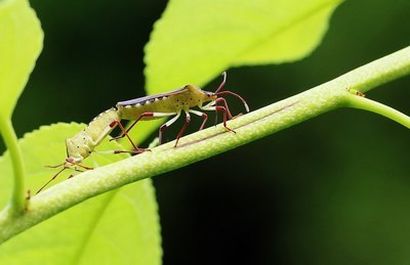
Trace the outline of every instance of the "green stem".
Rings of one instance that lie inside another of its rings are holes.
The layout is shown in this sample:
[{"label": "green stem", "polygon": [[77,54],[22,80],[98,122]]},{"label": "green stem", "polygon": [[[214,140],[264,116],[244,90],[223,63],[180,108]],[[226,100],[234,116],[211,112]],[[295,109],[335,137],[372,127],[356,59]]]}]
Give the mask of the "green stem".
[{"label": "green stem", "polygon": [[13,127],[10,119],[6,118],[0,117],[0,129],[7,148],[10,154],[14,173],[14,184],[11,201],[11,207],[13,214],[19,214],[23,212],[25,207],[25,202],[24,179],[24,171],[22,155],[20,149],[18,145],[18,141]]},{"label": "green stem", "polygon": [[372,112],[379,114],[397,122],[410,129],[410,117],[390,107],[378,102],[369,99],[364,97],[352,94],[347,97],[347,107],[349,107],[366,110]]},{"label": "green stem", "polygon": [[46,190],[31,199],[27,214],[17,217],[10,214],[10,208],[5,208],[0,214],[0,242],[5,241],[11,237],[52,216],[89,198],[105,192],[142,179],[155,176],[165,172],[171,171],[229,150],[252,141],[256,140],[336,108],[351,106],[349,89],[355,89],[361,91],[366,91],[386,82],[400,77],[410,73],[410,46],[352,71],[333,80],[291,97],[252,112],[229,121],[228,126],[236,131],[236,134],[227,131],[220,125],[206,129],[182,138],[178,147],[174,149],[174,141],[154,148],[148,152],[90,171],[82,173],[78,177],[69,179]]}]

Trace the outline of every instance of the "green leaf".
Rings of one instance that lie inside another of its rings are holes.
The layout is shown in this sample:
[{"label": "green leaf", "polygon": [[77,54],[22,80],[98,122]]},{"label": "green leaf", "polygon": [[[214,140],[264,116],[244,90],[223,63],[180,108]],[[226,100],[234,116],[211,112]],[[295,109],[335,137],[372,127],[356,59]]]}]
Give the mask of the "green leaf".
[{"label": "green leaf", "polygon": [[[160,234],[159,223],[154,191],[150,180],[144,180],[93,198],[82,203],[42,223],[6,242],[0,246],[0,264],[15,265],[34,265],[41,264],[45,265],[80,264],[161,264]],[[85,125],[75,124],[59,124],[42,127],[37,131],[25,135],[19,144],[26,162],[27,182],[30,189],[35,191],[50,178],[57,169],[51,169],[43,166],[61,163],[65,157],[64,139],[77,133]],[[8,152],[0,160],[0,206],[4,205],[9,197],[12,171],[10,164]],[[123,159],[129,155],[122,155],[106,154],[102,153],[94,153],[87,159],[85,164],[96,167]],[[98,151],[117,150],[121,148],[118,144],[106,140],[99,146]],[[63,181],[72,171],[58,177]]]},{"label": "green leaf", "polygon": [[31,8],[27,0],[4,0],[0,2],[0,114],[3,118],[7,118],[11,117],[14,107],[28,80],[29,76],[35,65],[35,62],[41,51],[43,39],[43,34],[40,23],[35,13]]},{"label": "green leaf", "polygon": [[330,15],[342,0],[308,0],[304,1],[290,0],[259,0],[247,1],[225,0],[193,1],[187,0],[171,0],[161,18],[155,25],[148,44],[145,49],[145,72],[148,92],[153,94],[184,85],[188,82],[198,85],[202,85],[226,69],[233,66],[289,62],[302,58],[310,53],[319,43],[327,28]]}]

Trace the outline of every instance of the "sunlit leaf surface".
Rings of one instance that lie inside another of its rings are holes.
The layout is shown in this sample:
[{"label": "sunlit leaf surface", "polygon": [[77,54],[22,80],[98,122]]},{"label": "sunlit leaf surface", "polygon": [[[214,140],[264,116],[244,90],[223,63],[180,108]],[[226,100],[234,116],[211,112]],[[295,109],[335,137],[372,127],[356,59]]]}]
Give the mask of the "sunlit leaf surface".
[{"label": "sunlit leaf surface", "polygon": [[[160,233],[155,194],[150,180],[144,180],[88,200],[56,216],[13,238],[0,246],[0,264],[15,265],[24,265],[100,264],[160,264],[161,260]],[[28,189],[35,191],[51,177],[56,170],[44,167],[44,165],[50,165],[61,163],[65,157],[64,139],[77,133],[85,125],[75,124],[60,124],[43,127],[38,130],[26,135],[19,143],[24,155],[28,177]],[[10,195],[12,175],[8,153],[0,157],[0,206],[4,206]],[[86,164],[94,167],[113,162],[126,157],[126,155],[113,155],[95,153],[86,160]],[[101,151],[120,149],[120,145],[106,141],[97,149]],[[68,172],[58,178],[63,181],[72,172]]]},{"label": "sunlit leaf surface", "polygon": [[231,66],[264,64],[288,62],[300,59],[309,54],[320,42],[328,26],[328,20],[333,11],[342,0],[309,0],[305,1],[289,0],[256,0],[252,1],[218,0],[202,1],[180,0],[171,0],[161,18],[156,23],[149,42],[145,50],[146,75],[148,92],[153,94],[189,83],[202,85]]},{"label": "sunlit leaf surface", "polygon": [[4,0],[0,2],[0,114],[5,118],[9,118],[24,87],[35,64],[35,62],[42,48],[43,34],[39,21],[35,13],[31,8],[27,0]]}]

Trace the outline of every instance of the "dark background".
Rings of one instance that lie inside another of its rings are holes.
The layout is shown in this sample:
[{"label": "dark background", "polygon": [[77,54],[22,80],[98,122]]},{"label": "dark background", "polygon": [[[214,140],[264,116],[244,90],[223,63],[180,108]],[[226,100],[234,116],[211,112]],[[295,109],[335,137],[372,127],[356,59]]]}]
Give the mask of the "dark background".
[{"label": "dark background", "polygon": [[[408,129],[375,114],[357,110],[344,109],[332,112],[245,146],[154,179],[160,210],[165,264],[408,264],[410,260],[410,139]],[[45,31],[44,48],[28,85],[18,103],[13,119],[19,137],[41,125],[62,121],[89,122],[95,115],[119,101],[144,95],[143,48],[149,37],[153,22],[158,19],[166,5],[166,1],[69,1],[31,0]],[[357,0],[344,2],[336,11],[330,22],[330,28],[322,43],[311,56],[296,63],[272,66],[236,68],[229,70],[227,87],[239,93],[248,100],[251,108],[255,109],[327,81],[356,67],[409,45],[410,35],[409,19],[410,1]],[[410,115],[410,78],[406,77],[371,91],[367,96],[390,105]],[[219,81],[215,80],[207,89],[212,90]]]}]

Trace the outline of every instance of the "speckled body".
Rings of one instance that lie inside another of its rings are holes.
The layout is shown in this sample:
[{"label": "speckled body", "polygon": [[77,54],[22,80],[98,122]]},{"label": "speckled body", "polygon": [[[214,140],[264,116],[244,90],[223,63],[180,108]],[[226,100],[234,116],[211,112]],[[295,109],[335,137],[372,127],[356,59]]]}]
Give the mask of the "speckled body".
[{"label": "speckled body", "polygon": [[89,156],[96,146],[112,131],[113,127],[112,126],[113,122],[121,120],[117,111],[114,107],[101,113],[97,116],[89,123],[87,127],[72,137],[66,139],[67,159],[71,160],[70,162],[76,163],[80,162],[84,159]]},{"label": "speckled body", "polygon": [[[126,101],[118,102],[116,106],[119,115],[121,119],[130,120],[136,120],[142,113],[147,112],[176,113],[183,110],[187,111],[191,108],[198,106],[202,106],[202,104],[216,99],[216,95],[214,93],[205,91],[193,85],[186,85],[185,87],[168,93],[144,97]],[[144,117],[143,120],[155,119],[159,117]]]},{"label": "speckled body", "polygon": [[[144,112],[167,113],[177,113],[181,111],[187,111],[191,108],[197,106],[202,106],[202,104],[216,99],[216,95],[211,92],[204,91],[197,87],[192,85],[186,85],[185,87],[168,93],[134,99],[126,101],[118,102],[115,107],[103,112],[97,116],[89,123],[87,127],[72,137],[66,139],[67,158],[66,161],[73,164],[79,163],[90,155],[94,149],[113,129],[121,120],[137,120]],[[155,116],[145,117],[142,120],[149,120],[159,118]]]}]

